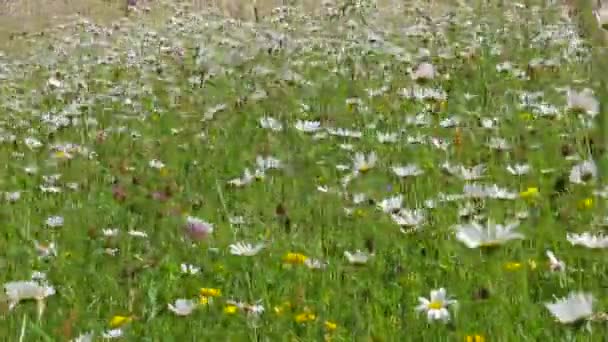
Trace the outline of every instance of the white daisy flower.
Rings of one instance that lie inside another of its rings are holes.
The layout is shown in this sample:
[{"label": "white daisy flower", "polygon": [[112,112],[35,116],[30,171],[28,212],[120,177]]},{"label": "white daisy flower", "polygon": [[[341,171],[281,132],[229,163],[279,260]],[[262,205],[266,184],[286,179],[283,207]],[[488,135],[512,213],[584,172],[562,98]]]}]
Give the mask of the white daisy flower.
[{"label": "white daisy flower", "polygon": [[581,234],[569,233],[567,235],[567,240],[573,245],[580,245],[588,248],[595,249],[599,249],[608,248],[608,236],[604,235],[593,235],[589,232],[585,232]]},{"label": "white daisy flower", "polygon": [[434,66],[430,63],[426,63],[426,62],[418,65],[416,69],[412,72],[411,77],[414,80],[431,80],[435,78],[436,74],[436,72]]},{"label": "white daisy flower", "polygon": [[116,228],[108,228],[106,229],[102,229],[102,234],[106,237],[114,237],[118,235],[119,234],[119,230]]},{"label": "white daisy flower", "polygon": [[420,304],[416,307],[416,311],[421,312],[425,312],[427,316],[427,319],[429,322],[437,320],[440,320],[447,323],[450,319],[450,314],[448,310],[449,306],[457,304],[457,300],[448,299],[445,288],[441,288],[437,290],[432,290],[430,293],[430,299],[419,297],[419,302]]},{"label": "white daisy flower", "polygon": [[356,252],[344,251],[344,255],[350,264],[357,265],[362,265],[366,264],[373,255],[370,254],[359,250],[354,251]]},{"label": "white daisy flower", "polygon": [[259,243],[255,245],[248,243],[242,242],[238,242],[229,246],[230,252],[232,255],[243,256],[253,256],[259,253],[259,252],[266,247],[263,243]]},{"label": "white daisy flower", "polygon": [[283,167],[282,162],[278,159],[271,156],[264,157],[260,156],[256,156],[256,162],[258,169],[264,172],[264,171],[272,169],[280,169]]},{"label": "white daisy flower", "polygon": [[18,305],[20,301],[27,300],[36,300],[38,309],[38,317],[41,317],[44,311],[45,305],[44,300],[48,297],[54,295],[56,292],[53,287],[43,282],[31,281],[13,281],[4,284],[5,293],[8,299],[9,309],[10,310],[14,309],[16,305]]},{"label": "white daisy flower", "polygon": [[367,157],[361,152],[356,153],[353,159],[353,168],[356,172],[363,173],[368,171],[376,165],[377,159],[377,154],[373,151],[369,153]]},{"label": "white daisy flower", "polygon": [[43,259],[47,258],[54,257],[57,255],[57,251],[56,244],[53,242],[46,244],[39,243],[38,241],[34,241],[34,246],[38,254],[39,258]]},{"label": "white daisy flower", "polygon": [[410,165],[402,166],[395,166],[391,167],[393,173],[399,177],[403,178],[408,177],[415,177],[424,174],[424,171],[416,165],[414,164],[408,164]]},{"label": "white daisy flower", "polygon": [[313,133],[318,131],[321,130],[321,123],[318,121],[306,121],[298,120],[295,124],[295,128],[300,131],[307,133]]},{"label": "white daisy flower", "polygon": [[280,131],[284,128],[283,127],[282,123],[275,119],[271,117],[263,117],[259,119],[260,126],[263,128],[268,129],[275,131]]},{"label": "white daisy flower", "polygon": [[24,139],[24,141],[25,145],[30,149],[35,149],[39,148],[43,146],[43,143],[36,139],[37,138],[29,137],[28,137]]},{"label": "white daisy flower", "polygon": [[186,299],[177,299],[173,304],[169,303],[168,305],[168,309],[174,313],[179,316],[187,316],[191,314],[195,309],[197,305],[196,305],[195,301]]},{"label": "white daisy flower", "polygon": [[571,89],[568,89],[567,94],[567,109],[575,111],[579,111],[589,115],[589,116],[594,117],[599,113],[600,105],[599,101],[595,97],[590,89],[585,89],[580,92],[575,91]]},{"label": "white daisy flower", "polygon": [[6,192],[4,195],[6,201],[14,203],[14,202],[18,201],[21,197],[21,192],[19,191],[16,191],[12,192]]},{"label": "white daisy flower", "polygon": [[253,174],[251,173],[250,169],[246,168],[243,173],[242,177],[229,180],[228,183],[229,184],[236,187],[242,187],[252,182],[255,178]]},{"label": "white daisy flower", "polygon": [[129,229],[128,234],[133,237],[143,238],[147,238],[148,236],[148,234],[146,232],[134,230],[130,230]]},{"label": "white daisy flower", "polygon": [[122,337],[124,334],[123,330],[120,328],[115,328],[117,329],[112,329],[104,332],[102,333],[102,337],[106,339],[114,339]]},{"label": "white daisy flower", "polygon": [[395,196],[384,199],[377,204],[378,208],[382,210],[382,211],[386,213],[390,213],[395,212],[401,209],[403,200],[403,195],[398,195],[396,196]]},{"label": "white daisy flower", "polygon": [[571,292],[566,298],[559,299],[552,303],[545,303],[545,306],[558,321],[563,324],[569,324],[590,318],[593,314],[593,305],[594,299],[592,294],[580,292]]},{"label": "white daisy flower", "polygon": [[185,274],[194,275],[200,273],[201,268],[190,264],[188,264],[182,263],[180,266],[181,272]]},{"label": "white daisy flower", "polygon": [[50,216],[45,222],[46,226],[47,226],[51,228],[56,228],[61,227],[64,225],[64,221],[63,217],[59,216]]},{"label": "white daisy flower", "polygon": [[351,130],[342,128],[328,128],[327,131],[330,135],[344,137],[356,138],[360,138],[362,137],[362,133],[358,131]]},{"label": "white daisy flower", "polygon": [[388,143],[395,143],[398,141],[399,135],[396,133],[386,133],[378,132],[377,134],[377,138],[378,142],[383,144]]},{"label": "white daisy flower", "polygon": [[93,342],[94,338],[94,333],[90,332],[82,334],[71,340],[71,342]]},{"label": "white daisy flower", "polygon": [[396,213],[392,213],[391,216],[394,222],[403,227],[415,227],[420,225],[424,223],[426,219],[426,216],[423,210],[414,210],[402,208]]},{"label": "white daisy flower", "polygon": [[161,161],[157,159],[154,159],[149,161],[149,167],[156,169],[160,169],[159,170],[165,167],[165,164]]},{"label": "white daisy flower", "polygon": [[491,137],[489,142],[487,144],[488,147],[492,149],[502,151],[506,151],[511,149],[511,145],[506,139],[498,137]]},{"label": "white daisy flower", "polygon": [[519,176],[527,174],[530,172],[531,168],[528,164],[516,164],[512,166],[510,165],[507,166],[507,171],[513,175],[515,176]]},{"label": "white daisy flower", "polygon": [[317,259],[310,258],[306,258],[304,262],[305,266],[306,266],[310,269],[322,269],[326,267],[327,265],[327,263]]},{"label": "white daisy flower", "polygon": [[565,271],[566,267],[565,263],[557,258],[552,251],[548,250],[547,249],[546,254],[549,260],[549,266],[551,271],[554,272],[561,272]]},{"label": "white daisy flower", "polygon": [[476,222],[456,226],[456,238],[463,243],[469,248],[490,247],[501,245],[511,240],[525,238],[523,234],[513,231],[518,227],[519,223],[518,222],[507,224],[508,225],[495,224],[489,221],[485,227]]},{"label": "white daisy flower", "polygon": [[572,168],[570,172],[569,177],[570,182],[577,184],[584,184],[589,181],[594,180],[597,176],[597,166],[593,160],[586,160],[581,163],[576,165]]}]

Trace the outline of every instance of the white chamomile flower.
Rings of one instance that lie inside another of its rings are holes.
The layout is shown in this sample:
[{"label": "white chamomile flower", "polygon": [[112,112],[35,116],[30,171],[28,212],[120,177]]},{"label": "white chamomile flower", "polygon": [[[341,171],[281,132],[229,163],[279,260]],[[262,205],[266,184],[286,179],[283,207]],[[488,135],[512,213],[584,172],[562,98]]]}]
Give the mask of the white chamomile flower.
[{"label": "white chamomile flower", "polygon": [[600,105],[599,101],[595,97],[590,89],[587,88],[580,92],[575,91],[571,89],[568,89],[567,94],[567,107],[569,110],[583,112],[591,117],[595,117],[599,113]]},{"label": "white chamomile flower", "polygon": [[271,117],[263,117],[259,119],[260,126],[263,128],[268,129],[275,131],[280,131],[284,128],[283,127],[282,123],[275,119]]},{"label": "white chamomile flower", "polygon": [[14,309],[17,304],[24,300],[36,300],[38,308],[38,317],[41,317],[44,311],[45,305],[44,300],[48,297],[53,295],[56,293],[55,288],[49,285],[45,282],[29,281],[13,281],[4,284],[4,287],[10,310]]},{"label": "white chamomile flower", "polygon": [[106,229],[102,229],[102,234],[106,237],[114,237],[118,236],[119,232],[120,231],[116,228],[108,228]]},{"label": "white chamomile flower", "polygon": [[403,199],[403,195],[398,195],[384,199],[377,204],[378,208],[382,210],[383,212],[388,213],[392,213],[397,211],[401,209],[402,207]]},{"label": "white chamomile flower", "polygon": [[200,273],[200,268],[196,266],[189,264],[182,263],[180,266],[181,272],[185,274],[194,275]]},{"label": "white chamomile flower", "polygon": [[419,304],[416,308],[416,311],[421,312],[425,312],[427,316],[427,320],[430,322],[432,321],[439,320],[447,323],[450,319],[450,314],[448,310],[448,307],[457,303],[457,301],[447,298],[446,290],[443,288],[441,288],[437,290],[432,290],[430,293],[430,299],[419,297]]},{"label": "white chamomile flower", "polygon": [[236,187],[242,187],[252,182],[255,178],[253,174],[251,173],[250,169],[246,168],[244,171],[243,175],[239,178],[232,179],[228,181],[228,185],[229,184]]},{"label": "white chamomile flower", "polygon": [[112,329],[104,332],[102,333],[102,337],[105,339],[114,339],[122,337],[124,334],[123,330],[120,328],[115,328],[117,329]]},{"label": "white chamomile flower", "polygon": [[94,338],[94,334],[93,332],[89,332],[87,333],[83,333],[71,340],[71,342],[93,342]]},{"label": "white chamomile flower", "polygon": [[356,172],[363,173],[368,171],[374,167],[377,161],[377,157],[376,153],[372,151],[367,156],[360,152],[356,153],[353,159],[353,168]]},{"label": "white chamomile flower", "polygon": [[572,168],[570,172],[569,177],[570,182],[577,184],[584,184],[590,181],[595,179],[597,176],[597,166],[593,160],[586,160],[581,163],[576,165]]},{"label": "white chamomile flower", "polygon": [[414,164],[408,164],[410,165],[400,166],[395,166],[391,167],[393,173],[399,177],[403,178],[410,177],[415,177],[424,174],[424,172],[421,168]]},{"label": "white chamomile flower", "polygon": [[546,254],[549,260],[549,267],[552,272],[561,272],[565,271],[566,268],[566,264],[562,261],[558,259],[557,258],[552,251],[548,250],[547,249]]},{"label": "white chamomile flower", "polygon": [[148,236],[146,232],[134,230],[130,230],[129,229],[128,234],[133,237],[143,238],[147,238]]},{"label": "white chamomile flower", "polygon": [[594,299],[592,294],[580,292],[571,292],[566,298],[559,299],[552,303],[545,303],[545,306],[558,321],[563,324],[570,324],[589,319],[593,314],[593,305]]},{"label": "white chamomile flower", "polygon": [[490,247],[494,247],[515,239],[523,239],[524,235],[518,232],[514,231],[519,225],[517,222],[508,224],[507,225],[495,224],[488,220],[487,226],[483,226],[476,222],[456,226],[456,238],[463,243],[469,248]]},{"label": "white chamomile flower", "polygon": [[265,246],[262,242],[255,245],[248,243],[242,242],[238,242],[229,246],[230,252],[232,255],[243,256],[253,256],[259,253]]},{"label": "white chamomile flower", "polygon": [[264,157],[260,156],[256,156],[256,163],[259,170],[264,171],[272,169],[280,169],[283,167],[282,162],[278,159],[274,157],[270,156]]},{"label": "white chamomile flower", "polygon": [[506,151],[511,149],[511,145],[508,141],[503,138],[497,137],[491,137],[489,142],[487,144],[488,147],[495,150],[502,151]]},{"label": "white chamomile flower", "polygon": [[31,137],[28,137],[24,139],[24,141],[25,145],[30,149],[37,149],[43,146],[43,145],[40,141],[35,138]]},{"label": "white chamomile flower", "polygon": [[344,255],[350,264],[357,265],[362,265],[366,264],[373,255],[370,254],[359,250],[354,251],[356,252],[344,251]]},{"label": "white chamomile flower", "polygon": [[377,141],[383,144],[388,143],[395,143],[397,142],[399,137],[397,133],[386,133],[378,132],[377,135]]},{"label": "white chamomile flower", "polygon": [[415,210],[407,209],[403,208],[396,213],[392,213],[391,216],[394,222],[403,227],[415,227],[420,225],[424,223],[426,219],[425,211],[419,209]]},{"label": "white chamomile flower", "polygon": [[435,78],[436,74],[436,72],[434,66],[430,63],[425,62],[418,65],[416,69],[412,72],[411,77],[414,80],[431,80]]},{"label": "white chamomile flower", "polygon": [[567,240],[573,245],[580,245],[592,249],[599,249],[608,248],[608,236],[604,235],[593,235],[589,232],[585,232],[581,234],[571,233],[567,234]]},{"label": "white chamomile flower", "polygon": [[173,304],[169,303],[168,305],[168,309],[174,313],[175,315],[182,316],[187,316],[191,314],[195,309],[197,305],[196,305],[195,301],[186,299],[177,299]]},{"label": "white chamomile flower", "polygon": [[51,228],[56,228],[61,227],[64,225],[64,221],[63,217],[59,216],[50,216],[45,222],[46,226],[47,226]]},{"label": "white chamomile flower", "polygon": [[161,161],[157,159],[154,159],[149,161],[149,167],[156,169],[160,169],[159,170],[165,167],[165,164]]},{"label": "white chamomile flower", "polygon": [[294,125],[297,130],[307,133],[314,133],[320,130],[321,130],[321,123],[318,121],[306,121],[298,120]]},{"label": "white chamomile flower", "polygon": [[516,164],[514,165],[508,165],[507,167],[507,171],[513,175],[516,176],[521,176],[529,173],[531,169],[531,167],[527,164]]}]

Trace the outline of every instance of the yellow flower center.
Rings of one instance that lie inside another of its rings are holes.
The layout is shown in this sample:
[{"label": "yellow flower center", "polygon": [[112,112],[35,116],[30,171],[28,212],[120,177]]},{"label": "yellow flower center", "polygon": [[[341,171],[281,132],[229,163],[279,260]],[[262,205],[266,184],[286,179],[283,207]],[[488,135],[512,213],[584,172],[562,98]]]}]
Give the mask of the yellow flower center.
[{"label": "yellow flower center", "polygon": [[224,309],[224,313],[227,314],[231,315],[236,313],[238,308],[234,305],[227,305]]},{"label": "yellow flower center", "polygon": [[366,164],[361,165],[358,170],[360,172],[364,173],[370,170],[371,168],[371,166],[369,164],[365,163]]},{"label": "yellow flower center", "polygon": [[206,297],[217,297],[221,295],[221,291],[220,289],[212,288],[201,288],[199,292],[201,296]]},{"label": "yellow flower center", "polygon": [[433,310],[438,310],[443,308],[443,302],[437,301],[433,301],[428,305],[428,309]]}]

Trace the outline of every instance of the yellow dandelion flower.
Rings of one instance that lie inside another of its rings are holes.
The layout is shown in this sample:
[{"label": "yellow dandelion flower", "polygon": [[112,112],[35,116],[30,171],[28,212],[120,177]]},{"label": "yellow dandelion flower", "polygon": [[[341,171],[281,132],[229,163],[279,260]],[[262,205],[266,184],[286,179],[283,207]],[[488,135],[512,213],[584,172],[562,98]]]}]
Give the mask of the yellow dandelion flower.
[{"label": "yellow dandelion flower", "polygon": [[366,211],[360,208],[359,208],[354,211],[355,216],[360,217],[362,218],[367,216],[367,215]]},{"label": "yellow dandelion flower", "polygon": [[316,315],[312,313],[308,312],[302,312],[304,313],[297,314],[294,319],[296,322],[297,323],[305,323],[316,320]]},{"label": "yellow dandelion flower", "polygon": [[516,271],[522,268],[522,264],[519,262],[507,262],[504,266],[504,268],[508,271]]},{"label": "yellow dandelion flower", "polygon": [[283,260],[285,263],[294,264],[304,264],[308,258],[306,255],[299,253],[288,252],[284,257]]},{"label": "yellow dandelion flower", "polygon": [[583,199],[579,203],[579,209],[586,210],[584,209],[589,209],[593,208],[594,204],[593,198],[589,198],[591,197]]},{"label": "yellow dandelion flower", "polygon": [[110,327],[113,328],[117,328],[126,324],[132,321],[133,319],[133,317],[132,316],[128,316],[114,315],[110,321]]},{"label": "yellow dandelion flower", "polygon": [[211,298],[206,296],[201,296],[199,299],[199,303],[200,305],[204,305],[204,306],[209,304],[211,302]]},{"label": "yellow dandelion flower", "polygon": [[235,305],[229,304],[225,306],[223,311],[224,311],[225,314],[231,315],[235,314],[238,310],[238,307]]},{"label": "yellow dandelion flower", "polygon": [[527,190],[520,192],[520,197],[523,199],[528,200],[532,200],[538,197],[539,195],[539,189],[536,187],[529,187]]},{"label": "yellow dandelion flower", "polygon": [[201,288],[199,292],[200,295],[204,297],[219,297],[221,294],[221,290],[216,288]]},{"label": "yellow dandelion flower", "polygon": [[325,321],[324,324],[325,329],[328,331],[335,331],[337,328],[337,323],[330,321]]},{"label": "yellow dandelion flower", "polygon": [[467,335],[465,338],[465,342],[485,342],[485,338],[481,335],[477,334],[473,335]]},{"label": "yellow dandelion flower", "polygon": [[529,259],[528,262],[528,266],[529,266],[531,270],[535,270],[537,268],[537,264],[535,260],[531,259]]},{"label": "yellow dandelion flower", "polygon": [[534,119],[534,115],[528,112],[523,112],[519,114],[519,118],[523,121],[530,121]]}]

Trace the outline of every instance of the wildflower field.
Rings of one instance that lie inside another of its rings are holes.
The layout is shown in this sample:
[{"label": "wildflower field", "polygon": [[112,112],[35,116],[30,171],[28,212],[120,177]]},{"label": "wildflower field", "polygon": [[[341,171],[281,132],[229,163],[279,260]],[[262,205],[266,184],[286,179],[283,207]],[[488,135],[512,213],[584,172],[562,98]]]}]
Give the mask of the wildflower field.
[{"label": "wildflower field", "polygon": [[211,9],[194,10],[179,2],[159,3],[163,10],[144,11],[103,24],[72,16],[39,34],[25,34],[4,45],[0,53],[0,285],[0,341],[306,341],[606,341],[608,337],[608,232],[601,159],[604,153],[598,73],[592,46],[563,5],[531,0],[524,2],[480,1],[412,4],[404,0],[382,10],[363,0],[342,6],[328,2],[312,13],[295,6],[278,7],[254,21],[230,19]]}]

